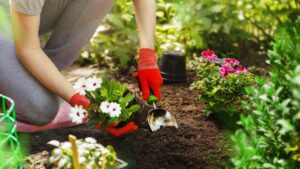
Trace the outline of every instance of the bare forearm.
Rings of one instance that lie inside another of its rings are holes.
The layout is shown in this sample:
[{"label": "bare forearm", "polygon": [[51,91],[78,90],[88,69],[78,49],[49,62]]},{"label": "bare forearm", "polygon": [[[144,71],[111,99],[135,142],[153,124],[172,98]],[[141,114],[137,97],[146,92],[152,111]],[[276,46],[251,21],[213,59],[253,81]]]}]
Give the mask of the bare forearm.
[{"label": "bare forearm", "polygon": [[75,91],[72,86],[63,76],[48,57],[42,50],[43,49],[21,49],[17,50],[17,54],[20,61],[29,72],[40,82],[51,91],[61,97],[68,102],[71,97],[71,96],[75,94]]},{"label": "bare forearm", "polygon": [[11,8],[11,15],[13,26],[14,37],[15,41],[16,53],[18,58],[25,68],[42,84],[51,91],[61,97],[67,101],[76,93],[71,84],[66,80],[53,63],[43,51],[40,47],[40,44],[38,34],[40,15],[31,16],[22,14],[18,12]]},{"label": "bare forearm", "polygon": [[133,0],[135,8],[136,18],[138,28],[139,32],[140,40],[140,47],[143,48],[150,48],[154,49],[154,37],[156,21],[156,4],[155,0]]}]

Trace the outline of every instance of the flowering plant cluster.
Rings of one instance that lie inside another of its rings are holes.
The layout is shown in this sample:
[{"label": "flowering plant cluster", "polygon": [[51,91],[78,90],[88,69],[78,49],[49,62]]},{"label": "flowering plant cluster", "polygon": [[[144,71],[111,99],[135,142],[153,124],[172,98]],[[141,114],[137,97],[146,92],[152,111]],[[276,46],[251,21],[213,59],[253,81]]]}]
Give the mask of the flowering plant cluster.
[{"label": "flowering plant cluster", "polygon": [[[247,69],[244,66],[240,65],[240,63],[237,59],[233,58],[227,58],[223,59],[219,59],[219,61],[218,63],[222,66],[219,68],[220,76],[226,77],[231,74],[238,74],[242,73],[247,74],[249,73]],[[202,52],[201,53],[204,60],[210,62],[215,63],[218,59],[217,55],[212,51],[208,49]]]},{"label": "flowering plant cluster", "polygon": [[193,64],[193,68],[196,72],[199,80],[195,81],[191,86],[192,89],[196,89],[201,91],[199,98],[205,102],[205,107],[204,114],[209,115],[210,113],[225,112],[231,115],[240,110],[240,106],[241,100],[246,99],[244,88],[254,83],[254,78],[253,74],[249,73],[247,69],[241,65],[237,59],[231,58],[219,59],[216,54],[209,49],[201,52],[201,57],[196,59]]},{"label": "flowering plant cluster", "polygon": [[[89,137],[81,140],[76,140],[78,151],[78,158],[81,168],[87,169],[104,168],[111,167],[115,168],[119,164],[116,153],[113,148],[114,147],[109,146],[105,147],[97,142],[94,138]],[[56,140],[53,140],[47,143],[56,147],[56,148],[52,150],[51,155],[49,159],[49,164],[52,168],[63,169],[73,169],[72,156],[72,147],[70,142],[60,142]]]},{"label": "flowering plant cluster", "polygon": [[135,100],[135,95],[127,90],[125,86],[115,80],[110,80],[106,75],[102,79],[95,77],[87,78],[82,78],[77,81],[74,85],[75,90],[81,94],[86,96],[90,100],[91,104],[90,108],[88,110],[84,110],[81,106],[76,106],[71,109],[70,117],[73,119],[73,122],[80,123],[86,118],[88,118],[90,123],[96,125],[100,123],[104,129],[108,124],[121,122],[122,121],[127,121],[132,115],[134,113],[140,110],[140,106],[138,104],[134,104]]}]

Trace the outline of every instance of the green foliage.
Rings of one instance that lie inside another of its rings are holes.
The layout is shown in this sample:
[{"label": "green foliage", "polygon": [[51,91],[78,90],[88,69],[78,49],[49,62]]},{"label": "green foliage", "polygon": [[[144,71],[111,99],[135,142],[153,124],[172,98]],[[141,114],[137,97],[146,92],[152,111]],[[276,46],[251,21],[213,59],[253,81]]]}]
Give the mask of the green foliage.
[{"label": "green foliage", "polygon": [[[126,70],[132,66],[135,62],[134,57],[136,55],[138,47],[138,36],[136,23],[135,18],[133,5],[131,0],[120,0],[115,2],[116,3],[111,13],[107,15],[102,26],[100,26],[98,30],[95,34],[91,41],[91,46],[86,47],[86,49],[81,53],[81,57],[84,62],[100,63],[100,64],[108,66],[111,68],[117,66],[121,70]],[[174,18],[174,8],[172,4],[163,0],[157,0],[157,20],[156,43],[155,45],[159,56],[162,52],[162,49],[166,50],[175,49],[175,48],[179,50],[182,48],[178,42],[177,44],[177,37],[176,35],[177,31],[171,23],[172,18]]]},{"label": "green foliage", "polygon": [[131,66],[137,49],[138,35],[136,29],[135,19],[134,14],[134,9],[131,1],[125,0],[117,1],[111,13],[107,15],[101,30],[97,31],[97,32],[91,41],[92,49],[89,55],[92,55],[91,59],[95,59],[96,63],[102,60],[96,60],[99,59],[111,57],[114,62],[119,65],[121,69],[127,67],[127,64],[131,62]]},{"label": "green foliage", "polygon": [[289,87],[289,82],[284,80],[276,80],[279,79],[285,79],[287,74],[291,74],[295,69],[296,65],[300,64],[300,45],[299,47],[300,41],[300,25],[299,27],[300,19],[293,24],[293,23],[288,24],[288,26],[279,29],[279,30],[276,36],[276,40],[273,44],[273,50],[269,50],[268,52],[269,60],[266,62],[268,63],[272,66],[273,70],[271,75],[272,77],[278,84],[279,85],[283,87],[286,92]]},{"label": "green foliage", "polygon": [[[133,93],[129,92],[127,88],[125,86],[113,79],[111,80],[107,77],[109,76],[104,76],[102,79],[102,83],[101,88],[97,89],[92,93],[87,93],[87,95],[86,95],[90,100],[92,104],[92,105],[89,109],[89,118],[91,119],[91,123],[93,124],[97,124],[101,122],[103,127],[105,128],[108,124],[118,122],[129,120],[133,113],[134,113],[140,110],[141,106],[137,104],[133,104],[135,103],[135,96]],[[106,113],[101,112],[100,106],[103,101],[113,102],[118,103],[121,107],[121,115],[117,117],[111,117]]]},{"label": "green foliage", "polygon": [[[265,52],[269,47],[275,31],[279,25],[285,25],[286,21],[298,19],[300,11],[300,1],[277,0],[189,0],[183,1],[157,0],[157,22],[155,38],[155,45],[158,56],[167,51],[173,50],[185,52],[188,57],[196,55],[197,51],[213,46],[216,52],[232,57],[235,55],[241,55],[245,56],[254,51],[261,54]],[[82,53],[82,61],[87,62],[97,63],[111,68],[116,66],[122,70],[127,70],[135,63],[134,59],[138,46],[138,36],[135,19],[133,6],[131,0],[118,0],[112,11],[106,18],[102,26],[100,26],[94,37],[91,41],[91,45],[86,48]]]},{"label": "green foliage", "polygon": [[[184,44],[192,53],[194,48],[199,49],[207,48],[213,46],[216,52],[228,55],[241,55],[242,50],[249,50],[249,48],[255,48],[264,51],[269,45],[270,40],[272,40],[273,34],[277,27],[285,23],[285,21],[292,19],[299,16],[299,11],[300,5],[299,1],[277,0],[195,0],[188,0],[184,1],[178,1],[176,5],[177,16],[176,17],[177,23],[179,23],[180,33],[184,38],[186,43]],[[245,51],[243,53],[245,56]]]},{"label": "green foliage", "polygon": [[246,90],[249,97],[249,102],[244,102],[244,106],[250,115],[242,115],[239,123],[243,128],[236,132],[232,139],[235,143],[236,154],[232,159],[235,168],[270,168],[275,169],[280,168],[288,169],[297,168],[300,164],[300,151],[299,108],[300,83],[299,82],[300,76],[299,57],[300,52],[299,48],[300,44],[299,37],[300,30],[296,23],[295,26],[281,29],[276,37],[273,45],[273,49],[268,52],[272,69],[270,73],[271,82],[263,78],[256,78],[257,87],[251,87]]},{"label": "green foliage", "polygon": [[213,63],[208,62],[201,59],[197,59],[194,68],[197,72],[197,76],[199,80],[195,81],[191,86],[192,89],[200,90],[201,94],[199,95],[199,99],[201,99],[205,104],[204,114],[208,116],[208,115],[212,113],[223,112],[232,115],[237,112],[241,112],[240,107],[241,100],[246,99],[244,87],[251,85],[253,82],[253,74],[249,73],[230,74],[229,76],[225,77],[220,76],[219,69],[221,67]]}]

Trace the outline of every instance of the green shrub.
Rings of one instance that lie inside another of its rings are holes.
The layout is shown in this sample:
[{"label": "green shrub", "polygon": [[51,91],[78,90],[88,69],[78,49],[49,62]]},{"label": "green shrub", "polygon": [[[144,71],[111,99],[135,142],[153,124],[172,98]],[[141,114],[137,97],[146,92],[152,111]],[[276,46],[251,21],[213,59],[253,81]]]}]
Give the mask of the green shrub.
[{"label": "green shrub", "polygon": [[94,36],[91,40],[91,45],[87,49],[83,51],[81,55],[84,60],[94,63],[99,63],[103,65],[108,65],[112,67],[114,63],[120,66],[121,69],[126,68],[127,64],[133,61],[134,56],[136,52],[136,48],[138,43],[138,35],[136,29],[134,14],[133,13],[134,9],[131,1],[125,0],[119,0],[121,1],[116,1],[116,3],[110,14],[108,14],[104,21],[102,26],[100,26]]},{"label": "green shrub", "polygon": [[292,169],[300,166],[300,151],[299,108],[300,85],[299,81],[300,77],[300,68],[299,64],[300,50],[300,29],[295,22],[294,26],[281,29],[275,38],[275,42],[273,45],[273,49],[268,52],[272,69],[270,73],[270,82],[264,78],[256,78],[257,87],[251,87],[246,90],[249,97],[249,101],[244,103],[244,107],[249,113],[249,115],[242,115],[239,123],[243,128],[237,131],[232,138],[235,144],[236,155],[231,159],[235,168],[275,168]]},{"label": "green shrub", "polygon": [[[206,60],[202,58],[196,59],[194,69],[197,74],[198,80],[193,83],[190,88],[200,90],[201,93],[199,97],[205,104],[204,114],[208,116],[208,115],[212,113],[223,112],[227,114],[232,115],[235,113],[241,112],[240,107],[241,100],[247,99],[246,98],[244,87],[251,85],[253,82],[254,78],[253,74],[247,72],[246,70],[236,73],[240,66],[238,64],[230,66],[233,72],[226,72],[229,74],[222,74],[222,69],[226,68],[226,64],[221,66],[214,63]],[[237,60],[233,59],[232,60],[239,62]]]}]

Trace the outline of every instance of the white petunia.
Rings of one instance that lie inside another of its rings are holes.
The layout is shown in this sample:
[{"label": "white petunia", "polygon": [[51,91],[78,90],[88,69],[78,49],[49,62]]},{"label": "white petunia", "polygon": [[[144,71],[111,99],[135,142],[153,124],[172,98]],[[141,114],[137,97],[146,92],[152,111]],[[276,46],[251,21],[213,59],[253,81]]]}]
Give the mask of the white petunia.
[{"label": "white petunia", "polygon": [[107,101],[103,101],[105,102],[102,102],[100,106],[100,110],[104,113],[109,113],[110,111],[110,103]]},{"label": "white petunia", "polygon": [[71,107],[71,113],[69,115],[74,123],[79,124],[83,122],[83,119],[87,117],[87,113],[85,109],[82,109],[84,108],[80,105],[81,106],[76,105],[73,107]]},{"label": "white petunia", "polygon": [[121,108],[119,104],[117,103],[112,102],[111,104],[110,102],[109,111],[110,117],[118,117],[121,113]]},{"label": "white petunia", "polygon": [[88,78],[85,82],[85,87],[86,91],[91,92],[91,91],[95,91],[96,89],[100,88],[102,83],[102,79],[95,77],[91,77],[93,78]]},{"label": "white petunia", "polygon": [[76,83],[75,83],[73,87],[74,87],[74,89],[82,95],[85,95],[86,93],[86,79],[85,78],[82,78],[78,79]]}]

